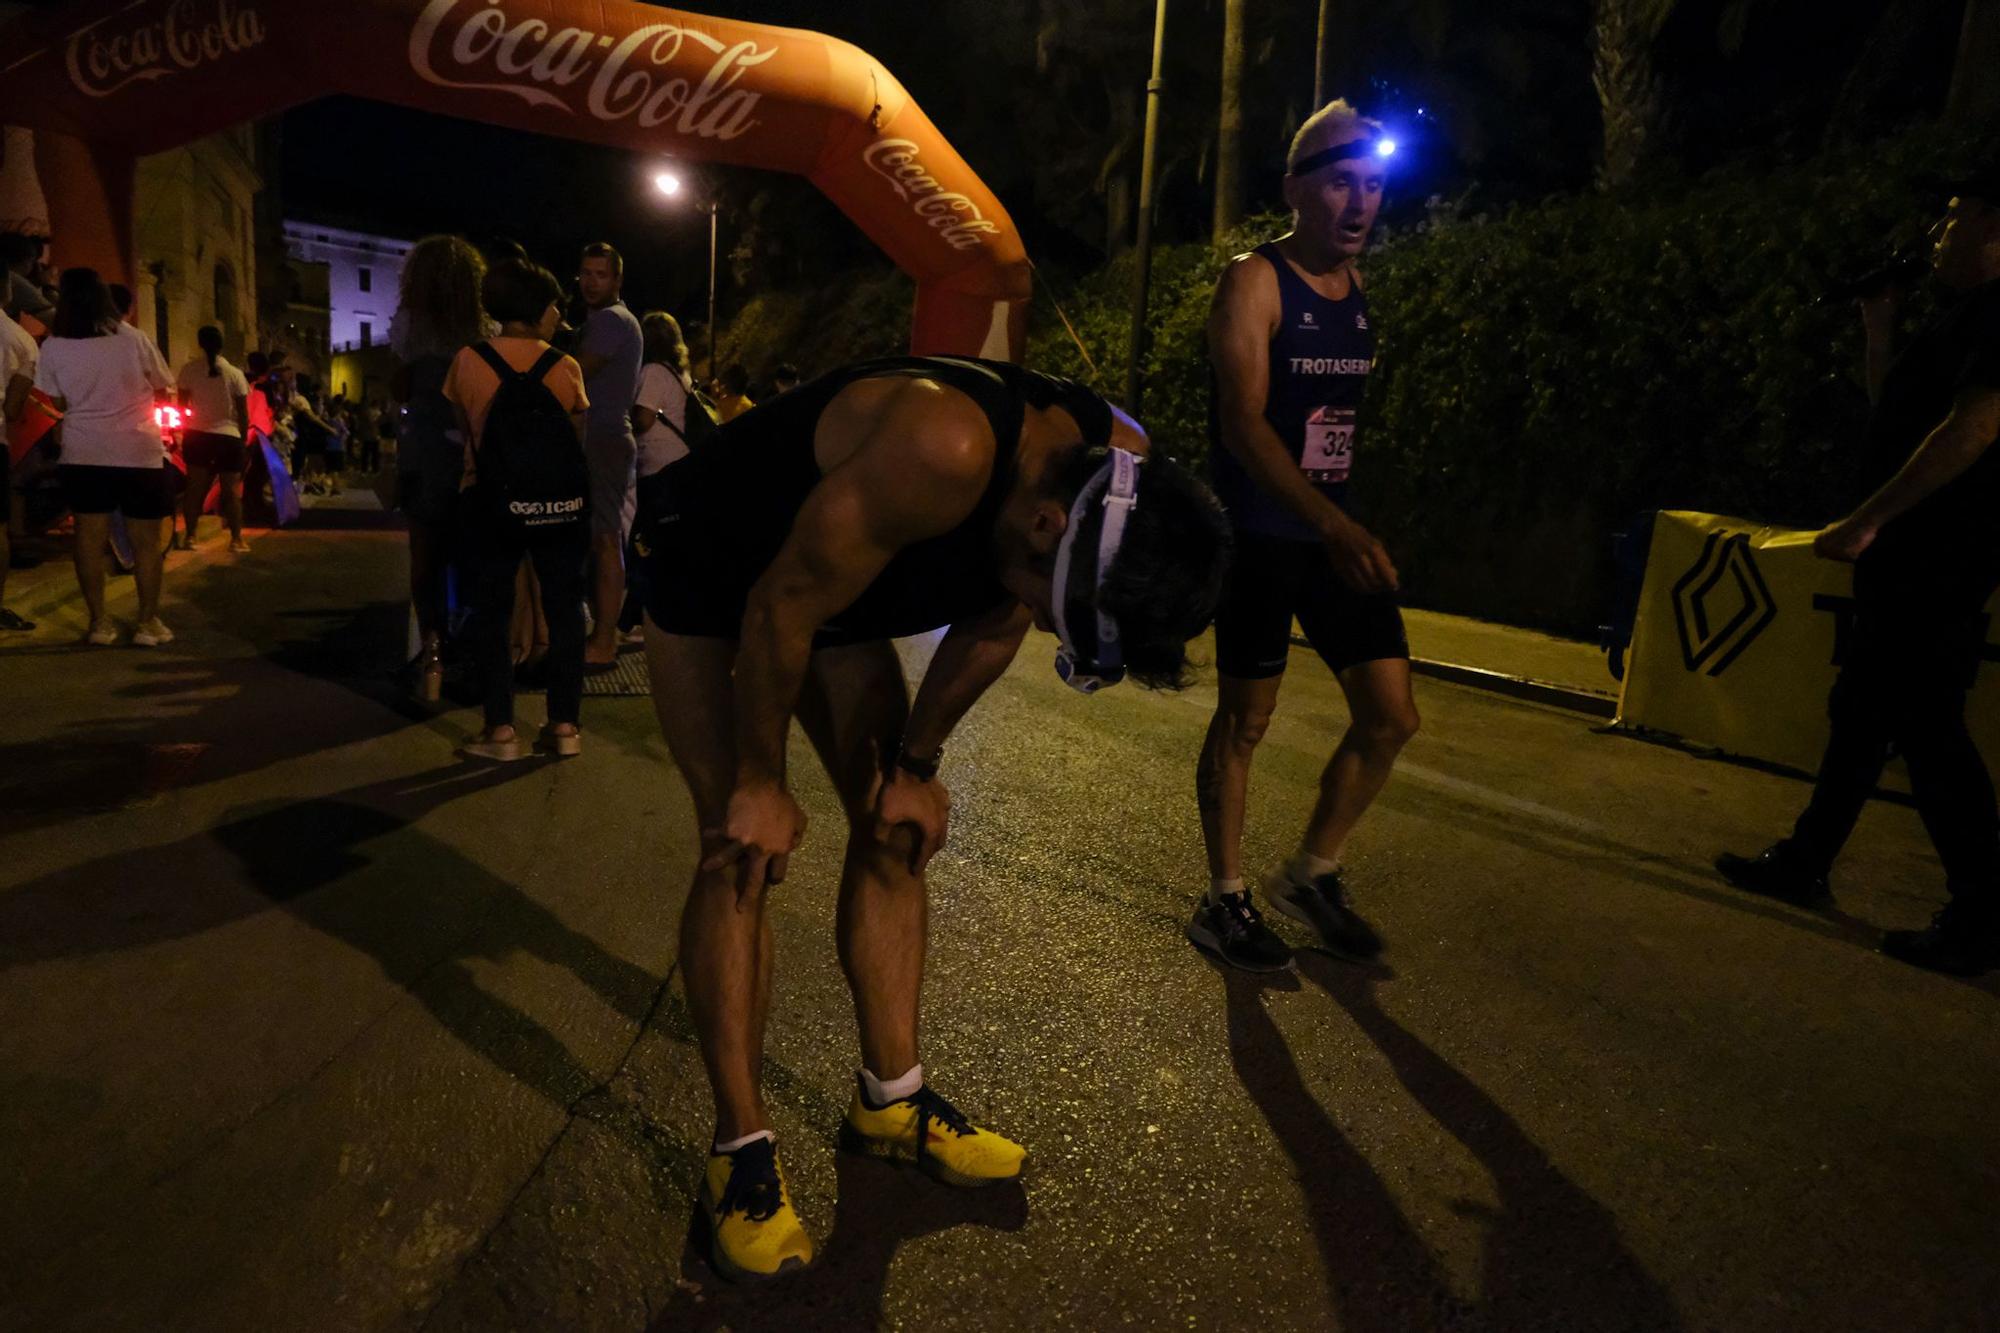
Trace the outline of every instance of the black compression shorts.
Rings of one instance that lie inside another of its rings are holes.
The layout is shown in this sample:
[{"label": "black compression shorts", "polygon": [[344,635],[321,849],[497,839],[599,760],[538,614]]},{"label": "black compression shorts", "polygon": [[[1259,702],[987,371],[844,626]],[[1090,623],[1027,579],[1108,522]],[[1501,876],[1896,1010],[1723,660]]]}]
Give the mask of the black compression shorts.
[{"label": "black compression shorts", "polygon": [[1335,673],[1365,661],[1408,658],[1408,642],[1398,604],[1393,596],[1353,592],[1335,571],[1323,544],[1268,537],[1237,531],[1228,584],[1215,618],[1216,668],[1221,674],[1242,679],[1267,679],[1285,671],[1294,618],[1315,651]]}]

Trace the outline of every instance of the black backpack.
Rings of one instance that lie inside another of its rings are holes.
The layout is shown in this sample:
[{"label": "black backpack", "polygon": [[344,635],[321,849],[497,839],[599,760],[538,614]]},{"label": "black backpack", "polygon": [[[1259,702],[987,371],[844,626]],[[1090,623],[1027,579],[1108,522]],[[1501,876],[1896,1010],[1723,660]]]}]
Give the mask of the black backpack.
[{"label": "black backpack", "polygon": [[574,532],[585,522],[588,512],[589,478],[585,456],[570,416],[543,380],[564,354],[548,348],[528,371],[515,371],[488,342],[472,347],[501,380],[481,432],[475,456],[478,489],[488,517],[518,536],[543,536]]}]

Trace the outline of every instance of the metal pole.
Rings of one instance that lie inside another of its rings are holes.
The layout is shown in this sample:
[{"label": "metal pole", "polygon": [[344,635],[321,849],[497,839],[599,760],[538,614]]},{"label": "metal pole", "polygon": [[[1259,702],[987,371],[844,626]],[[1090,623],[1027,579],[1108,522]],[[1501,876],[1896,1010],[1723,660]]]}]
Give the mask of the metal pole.
[{"label": "metal pole", "polygon": [[1141,180],[1137,214],[1136,265],[1133,286],[1129,350],[1124,399],[1128,411],[1135,417],[1141,414],[1143,393],[1141,367],[1146,348],[1146,340],[1159,113],[1163,82],[1163,61],[1167,0],[1156,0],[1156,20],[1150,78],[1147,85],[1147,106],[1144,131]]},{"label": "metal pole", "polygon": [[717,376],[716,354],[717,235],[718,229],[719,199],[711,199],[709,206],[710,213],[708,310],[707,315],[708,349],[708,376],[712,382]]},{"label": "metal pole", "polygon": [[1328,30],[1332,0],[1319,0],[1315,53],[1312,110],[1316,110],[1325,105],[1328,61]]}]

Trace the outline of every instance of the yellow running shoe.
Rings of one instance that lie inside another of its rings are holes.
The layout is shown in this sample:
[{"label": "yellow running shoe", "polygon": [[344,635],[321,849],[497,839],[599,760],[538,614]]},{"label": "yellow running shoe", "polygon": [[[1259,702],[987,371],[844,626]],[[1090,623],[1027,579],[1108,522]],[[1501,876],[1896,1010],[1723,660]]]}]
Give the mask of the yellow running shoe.
[{"label": "yellow running shoe", "polygon": [[708,1225],[713,1265],[727,1279],[740,1282],[768,1279],[809,1266],[813,1256],[812,1243],[793,1208],[771,1139],[759,1139],[732,1153],[709,1155],[701,1196],[702,1213]]},{"label": "yellow running shoe", "polygon": [[912,1096],[875,1109],[858,1090],[840,1130],[840,1146],[846,1150],[902,1164],[914,1164],[937,1180],[960,1187],[983,1186],[1018,1178],[1025,1155],[1024,1148],[992,1132],[978,1128],[944,1098],[925,1085]]}]

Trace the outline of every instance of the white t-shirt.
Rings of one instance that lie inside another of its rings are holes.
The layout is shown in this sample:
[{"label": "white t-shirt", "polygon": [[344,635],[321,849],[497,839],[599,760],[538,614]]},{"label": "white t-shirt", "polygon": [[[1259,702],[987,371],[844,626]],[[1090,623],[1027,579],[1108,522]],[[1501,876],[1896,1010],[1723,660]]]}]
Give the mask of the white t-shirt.
[{"label": "white t-shirt", "polygon": [[[39,351],[32,334],[0,310],[0,400],[4,400],[6,388],[18,376],[34,379]],[[8,426],[4,411],[0,411],[0,448],[8,443]]]},{"label": "white t-shirt", "polygon": [[158,468],[167,456],[154,415],[156,393],[174,389],[173,381],[151,340],[134,329],[134,336],[103,335],[89,338],[50,337],[42,346],[35,378],[36,387],[67,404],[62,427],[61,463],[68,465]]},{"label": "white t-shirt", "polygon": [[235,402],[239,398],[247,399],[249,387],[244,373],[218,354],[216,361],[216,375],[210,376],[206,355],[194,358],[181,368],[176,382],[193,411],[189,429],[196,432],[241,438],[242,432],[237,420]]},{"label": "white t-shirt", "polygon": [[689,454],[684,435],[688,400],[688,386],[678,373],[661,363],[649,362],[641,368],[635,404],[655,411],[660,416],[646,431],[637,437],[638,451],[637,473],[648,476]]}]

